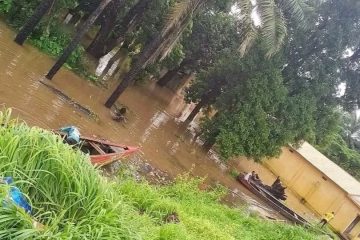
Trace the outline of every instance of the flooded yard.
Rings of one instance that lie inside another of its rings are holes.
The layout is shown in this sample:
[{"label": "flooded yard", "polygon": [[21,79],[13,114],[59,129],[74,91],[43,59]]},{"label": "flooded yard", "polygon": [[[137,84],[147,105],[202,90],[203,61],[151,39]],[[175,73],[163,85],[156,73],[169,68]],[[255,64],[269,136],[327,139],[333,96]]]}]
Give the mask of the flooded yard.
[{"label": "flooded yard", "polygon": [[[130,110],[128,122],[124,123],[115,122],[111,119],[110,110],[104,107],[104,102],[110,94],[113,86],[109,86],[109,90],[100,88],[82,79],[64,67],[50,83],[44,76],[55,61],[26,44],[22,48],[12,41],[14,34],[5,24],[0,22],[0,106],[13,108],[13,112],[21,119],[26,121],[29,125],[41,127],[47,129],[56,129],[65,125],[74,125],[78,126],[82,134],[108,139],[114,142],[140,146],[142,151],[134,157],[150,164],[174,177],[179,174],[190,171],[195,176],[207,177],[208,181],[212,183],[221,183],[236,193],[244,200],[256,207],[255,197],[234,179],[230,176],[228,168],[216,161],[216,157],[206,153],[197,145],[192,143],[190,133],[184,129],[179,119],[184,117],[185,113],[189,108],[183,101],[181,96],[165,88],[161,88],[152,83],[145,86],[135,86],[128,89],[119,99],[119,103],[126,106]],[[65,98],[44,85],[41,81],[45,82],[54,88],[59,89],[73,100],[89,109],[97,115],[98,119],[92,118],[78,109]],[[287,204],[303,214],[311,214],[299,202],[295,197],[289,197]],[[261,168],[256,168],[260,176],[266,176],[266,181],[274,177]],[[113,85],[117,83],[113,81]]]}]

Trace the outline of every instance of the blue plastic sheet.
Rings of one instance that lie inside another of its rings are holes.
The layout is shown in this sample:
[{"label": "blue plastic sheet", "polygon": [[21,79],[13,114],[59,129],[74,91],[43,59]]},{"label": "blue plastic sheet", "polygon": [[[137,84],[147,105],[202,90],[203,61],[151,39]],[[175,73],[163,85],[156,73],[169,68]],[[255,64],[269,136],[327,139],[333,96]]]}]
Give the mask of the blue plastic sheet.
[{"label": "blue plastic sheet", "polygon": [[[8,194],[8,197],[19,207],[23,209],[29,214],[31,214],[32,210],[31,206],[30,205],[24,195],[18,188],[14,186],[10,186]],[[10,185],[14,182],[13,181],[12,177],[4,177],[4,178],[0,180],[1,183],[4,184]],[[5,200],[4,205],[6,205],[6,201]]]}]

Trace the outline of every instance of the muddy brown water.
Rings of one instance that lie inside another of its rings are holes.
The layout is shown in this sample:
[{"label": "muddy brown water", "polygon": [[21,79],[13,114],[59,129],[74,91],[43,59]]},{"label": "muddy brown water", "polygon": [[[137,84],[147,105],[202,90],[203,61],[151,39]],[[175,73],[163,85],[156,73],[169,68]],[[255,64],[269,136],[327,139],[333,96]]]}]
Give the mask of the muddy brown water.
[{"label": "muddy brown water", "polygon": [[[0,106],[11,107],[16,116],[24,120],[31,126],[37,126],[48,129],[55,129],[65,125],[77,125],[83,135],[95,135],[112,141],[141,147],[141,152],[135,156],[148,162],[153,166],[167,172],[172,176],[187,172],[192,168],[192,175],[207,177],[209,182],[218,182],[233,190],[238,191],[243,201],[249,202],[253,205],[254,196],[230,176],[228,171],[210,156],[202,151],[197,145],[191,143],[189,135],[178,122],[179,118],[184,117],[184,112],[189,111],[189,107],[182,101],[182,97],[164,88],[160,88],[153,84],[142,86],[131,87],[120,97],[119,102],[130,108],[129,121],[123,124],[112,121],[109,109],[105,108],[103,104],[111,92],[111,87],[107,90],[98,87],[82,79],[63,67],[50,83],[44,76],[55,61],[27,44],[21,47],[17,45],[12,41],[15,35],[4,23],[0,22]],[[55,93],[39,81],[45,81],[52,86],[60,90],[77,102],[93,111],[100,118],[96,121],[77,109],[61,96]],[[292,206],[296,203],[287,203]]]}]

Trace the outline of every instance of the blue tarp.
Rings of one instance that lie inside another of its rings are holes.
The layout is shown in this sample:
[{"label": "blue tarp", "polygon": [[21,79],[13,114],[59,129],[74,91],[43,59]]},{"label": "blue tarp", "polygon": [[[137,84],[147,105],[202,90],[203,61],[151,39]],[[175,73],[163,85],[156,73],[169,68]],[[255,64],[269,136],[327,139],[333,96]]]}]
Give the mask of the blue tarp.
[{"label": "blue tarp", "polygon": [[[8,196],[18,207],[22,208],[29,214],[31,214],[32,210],[31,206],[30,205],[24,195],[18,188],[14,186],[10,186],[8,194]],[[0,183],[10,185],[14,182],[13,181],[12,177],[4,177],[1,181],[0,179]],[[6,205],[6,201],[5,200],[4,205]]]}]

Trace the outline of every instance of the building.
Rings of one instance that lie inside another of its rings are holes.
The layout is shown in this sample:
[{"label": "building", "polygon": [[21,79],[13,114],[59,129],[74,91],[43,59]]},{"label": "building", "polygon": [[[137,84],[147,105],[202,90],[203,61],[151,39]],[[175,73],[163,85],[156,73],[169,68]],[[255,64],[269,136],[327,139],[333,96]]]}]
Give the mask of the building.
[{"label": "building", "polygon": [[279,176],[283,182],[301,201],[304,204],[320,216],[327,212],[335,211],[335,218],[328,223],[337,231],[343,235],[348,239],[352,239],[360,240],[360,183],[345,171],[313,147],[309,143],[305,142],[297,149],[289,147],[284,148],[280,157],[265,161],[263,165],[267,168],[274,174]]}]

